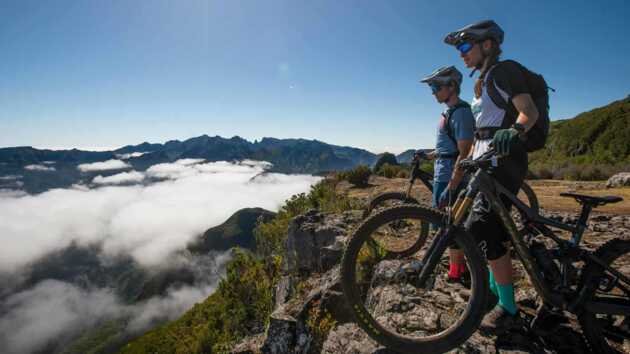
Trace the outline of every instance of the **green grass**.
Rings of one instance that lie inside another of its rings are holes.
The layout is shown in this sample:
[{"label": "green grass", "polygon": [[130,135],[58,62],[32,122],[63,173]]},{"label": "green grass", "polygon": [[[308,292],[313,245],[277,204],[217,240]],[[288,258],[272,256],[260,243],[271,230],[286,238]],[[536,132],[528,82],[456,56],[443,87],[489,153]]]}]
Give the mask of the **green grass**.
[{"label": "green grass", "polygon": [[605,106],[582,113],[572,119],[552,122],[549,138],[544,149],[530,154],[530,169],[534,177],[576,180],[598,180],[605,179],[617,172],[628,169],[630,165],[630,95],[624,99],[613,102]]}]

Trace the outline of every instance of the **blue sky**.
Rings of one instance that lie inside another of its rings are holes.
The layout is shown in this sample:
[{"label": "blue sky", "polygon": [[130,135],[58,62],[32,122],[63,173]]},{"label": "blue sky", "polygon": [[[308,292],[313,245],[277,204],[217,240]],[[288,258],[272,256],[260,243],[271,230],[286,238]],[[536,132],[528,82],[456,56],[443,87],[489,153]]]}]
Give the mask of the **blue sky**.
[{"label": "blue sky", "polygon": [[[418,83],[420,77],[443,65],[454,65],[467,74],[456,51],[441,42],[446,33],[481,19],[495,19],[506,31],[503,57],[517,59],[531,69],[544,74],[550,86],[558,90],[551,95],[552,119],[566,118],[630,95],[630,26],[627,21],[629,1],[530,1],[524,2],[490,1],[439,2],[431,1],[202,1],[198,0],[170,1],[159,0],[61,1],[0,0],[0,147],[26,145],[41,147],[114,147],[146,141],[157,142],[203,135],[240,136],[250,140],[268,136],[282,138],[299,137],[364,148],[376,152],[433,146],[437,118],[441,109],[426,86]],[[465,78],[462,97],[468,101],[472,96],[472,79]]]}]

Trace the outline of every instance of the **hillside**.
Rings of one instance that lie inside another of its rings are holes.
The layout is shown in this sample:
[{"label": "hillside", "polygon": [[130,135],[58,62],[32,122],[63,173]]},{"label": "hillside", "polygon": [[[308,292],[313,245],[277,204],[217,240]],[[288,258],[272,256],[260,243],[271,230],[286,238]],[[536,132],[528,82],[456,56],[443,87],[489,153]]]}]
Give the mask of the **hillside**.
[{"label": "hillside", "polygon": [[145,142],[138,145],[129,145],[113,151],[99,152],[72,150],[44,150],[27,147],[0,148],[0,189],[24,190],[28,193],[40,193],[53,188],[67,188],[75,184],[90,184],[93,178],[98,175],[106,177],[121,172],[112,170],[89,172],[77,170],[77,166],[86,163],[101,162],[113,159],[124,159],[135,171],[144,171],[154,165],[188,158],[203,159],[210,162],[221,161],[239,161],[247,159],[272,162],[271,172],[316,174],[334,170],[348,170],[360,164],[372,165],[378,156],[368,151],[356,148],[328,144],[317,140],[297,139],[279,139],[266,137],[258,141],[251,142],[236,136],[228,139],[217,136],[200,135],[183,141],[172,140],[162,144],[152,144]]},{"label": "hillside", "polygon": [[276,214],[261,208],[246,208],[238,211],[222,224],[209,229],[195,241],[188,246],[189,250],[194,253],[206,253],[210,251],[225,251],[234,247],[238,247],[250,250],[254,250],[255,246],[255,241],[253,231],[258,220],[265,222],[270,220]]},{"label": "hillside", "polygon": [[623,99],[578,115],[574,118],[552,122],[548,141],[544,149],[530,154],[530,165],[532,172],[540,174],[544,178],[589,179],[604,179],[613,173],[630,167],[630,96]]}]

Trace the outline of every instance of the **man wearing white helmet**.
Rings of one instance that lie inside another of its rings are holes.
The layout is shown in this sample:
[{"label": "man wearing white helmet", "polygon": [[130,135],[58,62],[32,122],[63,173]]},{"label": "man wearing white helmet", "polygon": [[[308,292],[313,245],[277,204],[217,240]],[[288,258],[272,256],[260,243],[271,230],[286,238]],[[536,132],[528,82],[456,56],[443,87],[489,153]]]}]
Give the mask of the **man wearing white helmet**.
[{"label": "man wearing white helmet", "polygon": [[[468,157],[474,138],[474,120],[469,104],[459,98],[462,74],[453,66],[438,69],[420,81],[428,84],[437,101],[446,105],[447,109],[440,115],[437,132],[436,149],[426,156],[431,159],[435,159],[434,166],[433,195],[433,207],[442,208],[454,202],[456,198],[456,193],[462,185],[463,172],[455,167],[460,159]],[[466,269],[463,253],[452,244],[449,251],[450,264],[447,281],[452,282],[461,282]]]}]

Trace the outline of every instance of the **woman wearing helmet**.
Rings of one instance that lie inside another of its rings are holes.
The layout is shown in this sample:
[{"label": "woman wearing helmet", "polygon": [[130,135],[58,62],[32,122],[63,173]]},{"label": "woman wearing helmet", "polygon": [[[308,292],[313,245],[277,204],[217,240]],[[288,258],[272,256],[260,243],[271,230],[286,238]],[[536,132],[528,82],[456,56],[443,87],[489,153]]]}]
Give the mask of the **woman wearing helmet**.
[{"label": "woman wearing helmet", "polygon": [[[427,155],[428,158],[435,159],[434,166],[433,195],[433,206],[442,208],[454,201],[458,188],[462,183],[463,172],[455,167],[460,159],[467,157],[471,148],[474,137],[474,120],[469,104],[459,98],[462,75],[454,66],[439,68],[430,75],[422,79],[421,82],[428,84],[437,101],[446,105],[447,109],[440,116],[438,126],[435,150]],[[447,281],[452,282],[461,282],[463,274],[466,269],[463,253],[456,249],[456,245],[452,245],[449,252],[450,256],[450,263]]]},{"label": "woman wearing helmet", "polygon": [[[455,46],[467,67],[480,72],[474,88],[474,98],[471,105],[476,124],[475,141],[472,151],[473,157],[477,157],[487,151],[491,143],[498,154],[504,155],[501,165],[492,172],[494,178],[511,192],[516,194],[526,175],[528,164],[527,153],[521,140],[526,132],[535,124],[539,114],[530,94],[523,74],[516,63],[511,61],[499,62],[504,35],[503,31],[494,21],[488,20],[469,25],[446,36],[445,43]],[[490,288],[498,298],[498,303],[485,317],[480,327],[483,332],[497,334],[519,324],[518,309],[515,302],[511,259],[504,242],[509,240],[509,236],[483,196],[479,195],[474,203],[473,209],[465,225],[475,237],[480,247],[485,253],[490,265]],[[501,109],[489,95],[487,88],[491,86],[491,90],[496,90],[506,102],[511,103],[515,109]],[[508,208],[512,206],[505,197],[503,201]]]}]

